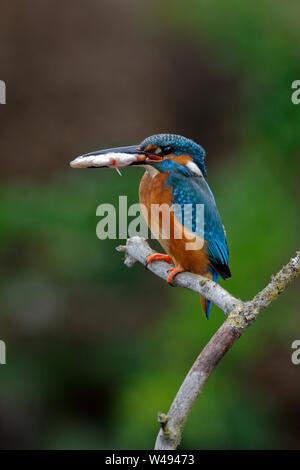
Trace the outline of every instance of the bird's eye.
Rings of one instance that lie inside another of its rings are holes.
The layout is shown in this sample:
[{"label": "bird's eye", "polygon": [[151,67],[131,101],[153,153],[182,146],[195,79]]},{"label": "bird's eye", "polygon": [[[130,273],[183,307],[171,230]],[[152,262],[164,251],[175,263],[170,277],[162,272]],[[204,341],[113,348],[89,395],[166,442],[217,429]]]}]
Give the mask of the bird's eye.
[{"label": "bird's eye", "polygon": [[160,155],[164,155],[163,156],[171,154],[173,151],[173,150],[172,146],[168,145],[169,146],[164,146],[160,147]]},{"label": "bird's eye", "polygon": [[162,157],[170,154],[173,153],[173,149],[172,146],[157,146],[154,151],[153,153],[158,156]]}]

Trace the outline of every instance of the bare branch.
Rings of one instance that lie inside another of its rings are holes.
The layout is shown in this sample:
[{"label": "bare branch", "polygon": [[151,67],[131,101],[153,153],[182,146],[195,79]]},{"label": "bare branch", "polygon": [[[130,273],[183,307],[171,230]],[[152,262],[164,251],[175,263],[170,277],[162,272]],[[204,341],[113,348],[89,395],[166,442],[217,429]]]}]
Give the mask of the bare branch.
[{"label": "bare branch", "polygon": [[[204,277],[190,273],[186,272],[179,274],[174,278],[173,283],[174,286],[183,287],[196,292],[205,296],[207,299],[212,301],[228,315],[233,309],[241,303],[241,301],[235,298],[219,285],[212,281]],[[163,261],[157,261],[148,265],[147,264],[147,260],[148,256],[154,253],[154,252],[144,238],[138,237],[137,236],[128,239],[126,245],[117,247],[116,250],[125,253],[125,259],[124,263],[129,267],[132,267],[136,262],[140,262],[152,272],[163,279],[167,279],[170,266],[169,264]]]},{"label": "bare branch", "polygon": [[[206,382],[218,363],[234,343],[255,320],[259,313],[277,298],[279,294],[285,290],[288,284],[300,275],[300,252],[297,252],[296,256],[274,276],[269,284],[250,301],[244,302],[234,297],[217,284],[203,277],[189,273],[182,273],[175,277],[174,285],[186,288],[202,294],[223,310],[227,318],[198,356],[182,384],[173,402],[167,415],[159,413],[159,421],[161,426],[154,449],[161,450],[174,450],[180,442],[184,427],[194,403],[201,392]],[[118,251],[125,252],[125,264],[130,267],[137,261],[147,266],[147,258],[153,252],[147,242],[139,237],[131,237],[125,246],[117,247]],[[169,265],[161,260],[146,267],[161,278],[166,279],[168,274]]]}]

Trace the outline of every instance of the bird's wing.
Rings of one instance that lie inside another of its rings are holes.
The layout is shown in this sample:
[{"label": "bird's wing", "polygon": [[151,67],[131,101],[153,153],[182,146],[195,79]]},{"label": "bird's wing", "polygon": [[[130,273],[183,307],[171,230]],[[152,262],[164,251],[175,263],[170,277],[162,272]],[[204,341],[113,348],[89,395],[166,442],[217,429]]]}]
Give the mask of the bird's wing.
[{"label": "bird's wing", "polygon": [[[181,221],[184,226],[206,241],[206,248],[210,263],[217,273],[225,279],[231,276],[228,264],[229,259],[227,242],[221,219],[212,193],[206,181],[203,177],[189,177],[176,173],[172,173],[168,178],[166,182],[172,187],[173,195],[173,202],[177,207],[175,205],[174,216]],[[197,214],[196,205],[199,204],[204,205],[204,223],[202,224],[197,221]],[[184,205],[190,204],[190,210],[184,210]]]}]

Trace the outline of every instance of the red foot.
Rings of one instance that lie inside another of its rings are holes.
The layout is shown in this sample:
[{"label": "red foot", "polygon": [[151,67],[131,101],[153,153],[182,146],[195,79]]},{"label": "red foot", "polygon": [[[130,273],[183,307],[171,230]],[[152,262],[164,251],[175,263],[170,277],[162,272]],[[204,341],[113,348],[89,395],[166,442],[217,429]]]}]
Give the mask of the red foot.
[{"label": "red foot", "polygon": [[167,255],[156,253],[157,254],[150,255],[147,259],[147,264],[149,264],[153,262],[154,261],[162,260],[172,265],[173,263],[172,259]]},{"label": "red foot", "polygon": [[175,267],[177,268],[172,268],[168,271],[169,273],[167,280],[167,281],[171,286],[173,280],[176,275],[182,272],[184,272],[184,269],[180,267]]}]

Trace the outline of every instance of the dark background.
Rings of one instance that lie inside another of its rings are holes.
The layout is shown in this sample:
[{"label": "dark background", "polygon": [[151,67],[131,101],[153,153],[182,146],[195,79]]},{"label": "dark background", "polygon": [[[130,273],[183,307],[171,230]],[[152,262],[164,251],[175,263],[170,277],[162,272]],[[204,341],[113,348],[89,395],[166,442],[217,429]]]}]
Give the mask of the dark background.
[{"label": "dark background", "polygon": [[[118,195],[128,195],[130,202],[137,202],[141,169],[128,168],[121,178],[113,170],[77,171],[69,169],[69,161],[79,154],[105,147],[134,144],[153,133],[168,132],[183,134],[199,142],[207,151],[208,178],[227,230],[232,278],[224,284],[231,293],[244,299],[251,298],[299,248],[299,141],[300,107],[291,103],[292,81],[300,79],[299,24],[300,4],[295,1],[202,1],[42,0],[2,0],[0,7],[0,79],[7,83],[7,105],[0,105],[0,283],[0,338],[7,343],[7,364],[0,366],[0,448],[73,449],[152,449],[158,428],[156,411],[166,411],[195,357],[224,319],[223,313],[213,306],[209,322],[204,319],[197,294],[178,289],[171,289],[140,266],[128,270],[115,250],[118,240],[99,241],[96,237],[96,208],[101,202],[118,203]],[[291,363],[291,343],[300,338],[299,283],[294,283],[252,326],[218,366],[192,411],[183,436],[181,449],[225,449],[300,448],[300,367]]]}]

